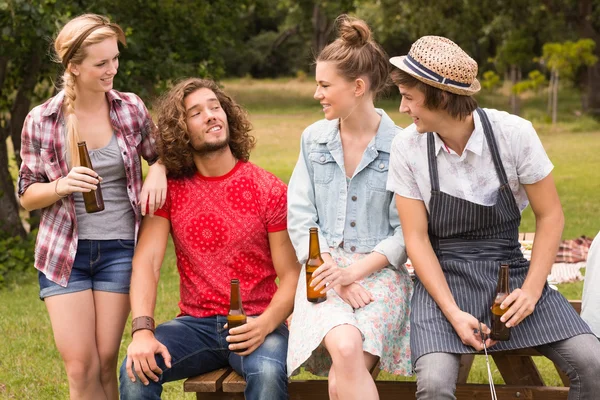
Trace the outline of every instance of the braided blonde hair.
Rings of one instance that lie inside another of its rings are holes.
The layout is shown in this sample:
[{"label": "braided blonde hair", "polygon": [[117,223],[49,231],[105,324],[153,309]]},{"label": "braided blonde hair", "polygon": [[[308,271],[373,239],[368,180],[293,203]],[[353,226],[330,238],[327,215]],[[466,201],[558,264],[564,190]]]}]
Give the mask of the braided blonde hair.
[{"label": "braided blonde hair", "polygon": [[67,151],[70,157],[71,166],[80,166],[77,144],[80,141],[77,118],[75,114],[75,106],[76,94],[75,87],[77,83],[76,76],[71,73],[69,64],[80,64],[87,56],[86,48],[110,38],[115,38],[125,46],[126,42],[124,33],[118,25],[110,23],[106,17],[94,14],[84,14],[69,21],[58,34],[54,42],[57,62],[63,63],[64,57],[68,55],[69,49],[77,43],[81,36],[92,27],[102,25],[97,29],[93,30],[83,41],[69,59],[62,77],[62,88],[65,92],[63,112],[65,116],[67,129]]}]

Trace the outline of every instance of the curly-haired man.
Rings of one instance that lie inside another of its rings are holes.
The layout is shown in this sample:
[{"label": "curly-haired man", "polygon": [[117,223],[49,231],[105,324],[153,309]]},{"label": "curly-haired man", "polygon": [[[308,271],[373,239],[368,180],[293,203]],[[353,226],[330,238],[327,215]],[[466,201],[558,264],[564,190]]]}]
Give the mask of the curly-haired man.
[{"label": "curly-haired man", "polygon": [[[133,261],[131,293],[133,339],[121,368],[121,397],[128,399],[160,399],[163,383],[200,374],[229,365],[247,380],[246,399],[287,399],[286,361],[288,330],[284,322],[292,310],[299,268],[287,231],[287,186],[278,178],[248,161],[255,140],[249,133],[251,127],[246,112],[211,80],[193,79],[183,80],[162,97],[155,108],[158,120],[157,150],[168,172],[168,197],[164,206],[143,222]],[[180,313],[178,317],[155,328],[153,319],[159,275],[170,231],[173,239],[180,278]],[[251,317],[246,324],[229,330],[224,327],[229,307],[229,285],[232,278],[239,278],[245,311]]]}]

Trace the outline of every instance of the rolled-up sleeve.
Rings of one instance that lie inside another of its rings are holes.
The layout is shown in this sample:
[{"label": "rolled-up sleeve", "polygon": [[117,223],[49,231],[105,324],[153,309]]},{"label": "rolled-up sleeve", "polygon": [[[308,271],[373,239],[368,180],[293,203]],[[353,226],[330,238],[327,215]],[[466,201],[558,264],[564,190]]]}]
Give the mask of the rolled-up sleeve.
[{"label": "rolled-up sleeve", "polygon": [[547,154],[538,135],[533,126],[529,121],[525,121],[519,131],[519,134],[514,136],[516,140],[511,140],[512,150],[516,157],[516,165],[518,177],[521,184],[533,184],[538,182],[548,176],[554,167]]},{"label": "rolled-up sleeve", "polygon": [[423,200],[417,183],[408,163],[408,156],[407,152],[412,150],[407,148],[411,141],[406,138],[398,134],[392,142],[390,158],[390,165],[387,183],[387,190],[391,191],[396,194],[403,197],[419,200]]},{"label": "rolled-up sleeve", "polygon": [[158,160],[158,155],[156,151],[154,135],[157,129],[144,103],[140,98],[136,96],[137,98],[138,115],[142,138],[141,147],[141,156],[151,165]]},{"label": "rolled-up sleeve", "polygon": [[39,139],[40,131],[39,124],[37,124],[30,112],[25,119],[21,137],[21,149],[20,154],[22,161],[19,171],[18,182],[18,195],[21,196],[24,194],[28,187],[35,183],[42,182],[48,182],[43,163],[40,156],[40,143]]}]

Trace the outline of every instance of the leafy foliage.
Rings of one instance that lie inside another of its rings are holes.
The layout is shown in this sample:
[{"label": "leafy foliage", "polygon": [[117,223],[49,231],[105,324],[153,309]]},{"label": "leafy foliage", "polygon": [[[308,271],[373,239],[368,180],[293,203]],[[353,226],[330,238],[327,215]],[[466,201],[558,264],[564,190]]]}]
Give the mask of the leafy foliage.
[{"label": "leafy foliage", "polygon": [[591,39],[582,39],[576,42],[568,41],[561,43],[546,43],[543,47],[542,61],[547,65],[551,72],[550,88],[549,93],[550,95],[549,102],[551,110],[553,123],[557,123],[558,94],[559,84],[559,76],[565,78],[571,82],[577,70],[583,66],[592,66],[597,63],[598,58],[594,53],[596,43]]},{"label": "leafy foliage", "polygon": [[512,92],[516,94],[520,94],[530,90],[536,91],[537,92],[548,83],[546,77],[538,70],[532,70],[528,75],[528,80],[522,80],[512,87]]},{"label": "leafy foliage", "polygon": [[571,41],[567,41],[563,43],[546,43],[543,47],[543,51],[542,60],[550,70],[558,71],[561,77],[572,79],[579,68],[583,66],[589,66],[593,65],[598,61],[598,57],[594,55],[594,51],[596,44],[592,39],[582,39],[575,42]]},{"label": "leafy foliage", "polygon": [[483,79],[481,81],[481,85],[484,90],[493,91],[501,86],[501,81],[500,77],[496,72],[489,70],[490,71],[486,71],[483,75]]},{"label": "leafy foliage", "polygon": [[4,233],[0,234],[0,290],[12,283],[17,283],[23,281],[30,280],[34,275],[34,253],[35,239],[37,234],[37,230],[33,230],[27,237],[23,238],[19,236],[10,236]]}]

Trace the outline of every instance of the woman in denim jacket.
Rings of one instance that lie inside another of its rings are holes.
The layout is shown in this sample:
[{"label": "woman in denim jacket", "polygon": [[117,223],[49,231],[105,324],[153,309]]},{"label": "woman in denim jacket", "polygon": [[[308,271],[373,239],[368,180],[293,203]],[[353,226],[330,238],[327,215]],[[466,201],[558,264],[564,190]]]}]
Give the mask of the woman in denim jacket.
[{"label": "woman in denim jacket", "polygon": [[404,266],[406,252],[398,215],[391,192],[386,191],[391,141],[400,130],[383,110],[374,108],[374,96],[387,85],[388,67],[385,52],[370,38],[371,32],[363,21],[340,15],[338,19],[339,38],[324,49],[317,58],[316,67],[317,88],[314,97],[322,104],[325,118],[308,127],[302,135],[300,155],[289,184],[288,197],[288,230],[299,260],[304,264],[308,256],[309,227],[318,227],[321,252],[325,263],[312,275],[315,289],[327,292],[327,300],[316,305],[306,301],[306,281],[300,278],[297,289],[288,350],[288,374],[293,374],[302,366],[313,373],[329,375],[329,394],[332,399],[378,399],[377,389],[368,371],[380,359],[382,369],[395,374],[407,375],[411,373],[409,342],[409,303],[412,292],[412,283]]}]

